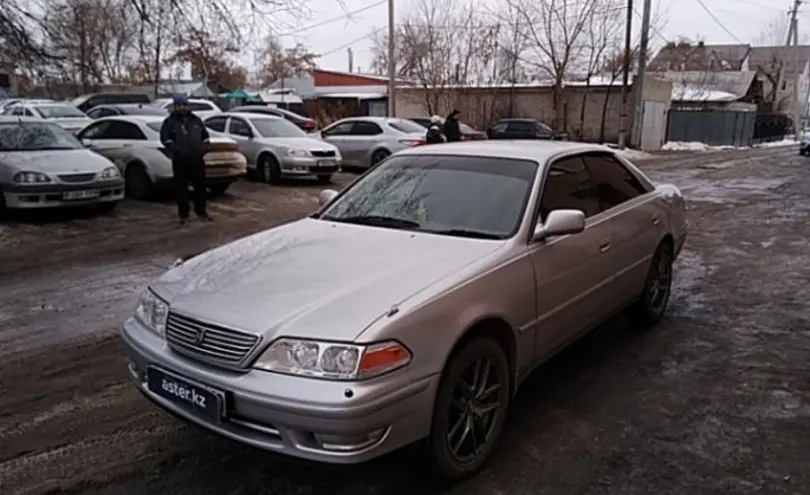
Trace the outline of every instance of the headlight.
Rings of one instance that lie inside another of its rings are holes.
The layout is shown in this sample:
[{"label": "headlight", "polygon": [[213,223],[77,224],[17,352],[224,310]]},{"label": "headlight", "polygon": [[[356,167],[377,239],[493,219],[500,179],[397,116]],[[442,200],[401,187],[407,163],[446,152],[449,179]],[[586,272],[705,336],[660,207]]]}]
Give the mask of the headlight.
[{"label": "headlight", "polygon": [[101,174],[101,178],[104,179],[111,179],[120,177],[119,171],[118,171],[117,167],[113,166],[104,169]]},{"label": "headlight", "polygon": [[159,335],[165,337],[166,326],[166,322],[168,314],[169,306],[166,302],[159,298],[150,290],[146,290],[142,295],[135,310],[134,317],[142,324]]},{"label": "headlight", "polygon": [[309,152],[309,151],[301,149],[289,148],[284,148],[285,153],[290,156],[295,157],[307,157],[311,156]]},{"label": "headlight", "polygon": [[47,183],[52,181],[46,174],[38,172],[19,172],[13,176],[13,181],[16,183],[28,184],[43,183]]},{"label": "headlight", "polygon": [[368,345],[362,345],[322,342],[295,339],[281,338],[273,343],[260,357],[254,365],[255,368],[273,372],[338,380],[354,380],[371,378],[407,365],[411,360],[411,352],[396,341],[390,341]]}]

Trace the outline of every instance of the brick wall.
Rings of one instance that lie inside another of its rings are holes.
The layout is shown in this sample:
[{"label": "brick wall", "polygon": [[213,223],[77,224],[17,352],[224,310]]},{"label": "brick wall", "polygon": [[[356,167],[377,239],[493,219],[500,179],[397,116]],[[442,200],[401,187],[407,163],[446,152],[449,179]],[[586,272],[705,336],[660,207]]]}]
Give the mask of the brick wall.
[{"label": "brick wall", "polygon": [[[462,111],[461,121],[483,130],[488,124],[501,118],[514,117],[532,118],[551,124],[555,119],[554,100],[550,87],[528,88],[463,88],[455,89],[445,88],[432,91],[421,88],[397,88],[397,117],[427,116],[431,114],[445,115],[452,107]],[[619,85],[612,86],[570,86],[564,89],[563,103],[565,110],[563,114],[563,129],[574,138],[592,142],[599,141],[602,130],[602,115],[604,109],[604,141],[617,142],[620,129],[621,89]],[[668,109],[672,90],[671,83],[647,77],[645,89],[645,99],[652,101],[665,101]],[[584,102],[584,120],[582,116],[582,106]],[[632,99],[632,90],[627,96]],[[627,119],[632,121],[632,114]]]}]

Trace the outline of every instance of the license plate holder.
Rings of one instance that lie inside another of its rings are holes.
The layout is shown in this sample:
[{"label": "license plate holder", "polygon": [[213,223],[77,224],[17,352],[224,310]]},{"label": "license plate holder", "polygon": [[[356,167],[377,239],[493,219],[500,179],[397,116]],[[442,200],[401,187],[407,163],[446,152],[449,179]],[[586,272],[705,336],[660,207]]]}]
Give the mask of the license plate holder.
[{"label": "license plate holder", "polygon": [[147,386],[149,391],[194,414],[205,418],[219,424],[225,416],[225,393],[221,391],[156,367],[149,366],[147,370]]},{"label": "license plate holder", "polygon": [[62,196],[64,200],[77,200],[92,199],[97,198],[101,195],[99,190],[77,190],[75,191],[65,191]]},{"label": "license plate holder", "polygon": [[336,160],[331,159],[327,159],[325,160],[318,160],[317,162],[317,166],[320,167],[332,167],[337,165]]}]

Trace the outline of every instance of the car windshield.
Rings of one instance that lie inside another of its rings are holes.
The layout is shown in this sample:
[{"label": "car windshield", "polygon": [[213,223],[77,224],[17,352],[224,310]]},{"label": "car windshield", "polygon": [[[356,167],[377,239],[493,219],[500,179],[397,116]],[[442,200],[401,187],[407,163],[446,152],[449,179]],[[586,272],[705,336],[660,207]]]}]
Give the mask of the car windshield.
[{"label": "car windshield", "polygon": [[306,133],[293,124],[283,119],[277,118],[258,118],[250,120],[261,136],[266,137],[279,137],[283,138],[294,137],[307,137]]},{"label": "car windshield", "polygon": [[538,167],[536,162],[504,158],[438,155],[395,155],[370,172],[348,189],[330,206],[316,217],[325,220],[431,232],[439,234],[488,239],[505,239],[515,235],[522,219]]},{"label": "car windshield", "polygon": [[52,150],[66,150],[83,149],[82,144],[72,135],[57,125],[48,123],[26,122],[0,123],[0,151],[29,151]]},{"label": "car windshield", "polygon": [[68,105],[39,105],[34,108],[45,118],[82,118],[87,116],[76,108]]},{"label": "car windshield", "polygon": [[408,133],[424,133],[426,128],[412,121],[408,120],[400,119],[392,120],[388,122],[389,126],[401,132]]}]

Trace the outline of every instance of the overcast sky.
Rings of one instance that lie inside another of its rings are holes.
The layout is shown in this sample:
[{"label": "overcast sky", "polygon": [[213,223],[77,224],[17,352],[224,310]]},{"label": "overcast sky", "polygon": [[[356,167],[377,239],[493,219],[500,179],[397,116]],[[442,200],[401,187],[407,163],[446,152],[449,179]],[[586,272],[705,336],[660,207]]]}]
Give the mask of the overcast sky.
[{"label": "overcast sky", "polygon": [[[671,40],[683,35],[692,38],[700,36],[708,42],[719,43],[736,43],[738,39],[744,42],[755,43],[769,24],[778,19],[787,19],[787,12],[793,0],[703,0],[720,23],[705,12],[697,0],[653,0],[653,6],[663,13],[665,23],[658,33],[651,33],[656,47],[664,43],[664,39]],[[342,0],[343,8],[338,0],[311,0],[312,15],[299,22],[300,28],[287,29],[286,32],[300,30],[297,34],[283,37],[285,44],[291,45],[298,41],[308,45],[313,52],[326,54],[319,61],[320,67],[341,70],[348,70],[348,57],[344,45],[350,44],[354,52],[354,70],[367,68],[372,56],[369,39],[359,39],[370,33],[376,28],[385,29],[387,22],[387,7],[385,2],[354,15],[349,19],[327,22],[344,15],[344,10],[351,12],[380,3],[380,0]],[[805,12],[800,11],[799,34],[804,41],[810,33],[810,4]],[[409,5],[415,5],[421,0],[395,0],[398,13],[406,11]],[[634,0],[640,13],[643,0]],[[640,25],[640,16],[635,16],[634,21],[635,26]],[[305,29],[314,24],[324,24],[312,29]]]}]

